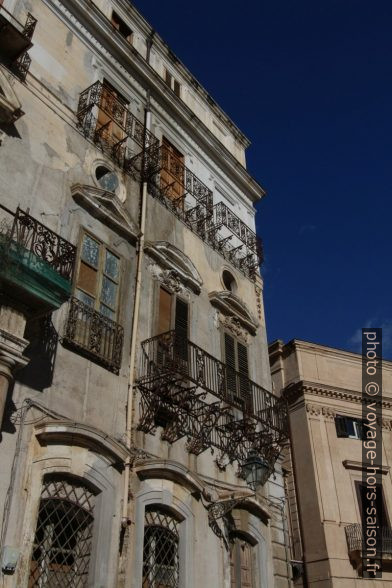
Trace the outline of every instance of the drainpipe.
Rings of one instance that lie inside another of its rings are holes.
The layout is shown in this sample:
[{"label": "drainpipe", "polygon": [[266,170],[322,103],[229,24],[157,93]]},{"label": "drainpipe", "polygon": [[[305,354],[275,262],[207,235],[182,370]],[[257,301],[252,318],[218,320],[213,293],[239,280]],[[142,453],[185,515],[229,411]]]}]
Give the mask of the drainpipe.
[{"label": "drainpipe", "polygon": [[[145,236],[146,211],[147,197],[147,182],[144,178],[141,185],[140,219],[140,229],[137,246],[137,266],[135,284],[135,292],[133,310],[132,332],[131,337],[130,362],[130,377],[128,389],[128,393],[126,415],[126,445],[129,450],[132,450],[132,418],[135,376],[136,345],[139,322],[140,301],[142,281],[142,270]],[[132,460],[130,455],[126,458],[124,477],[123,505],[122,514],[122,527],[130,526],[131,521],[128,515],[128,499],[130,472],[132,465]],[[147,95],[147,101],[145,109],[145,129],[149,131],[151,126],[150,94],[148,90]],[[146,138],[145,136],[142,160],[142,170],[144,170],[144,160],[146,149]]]}]

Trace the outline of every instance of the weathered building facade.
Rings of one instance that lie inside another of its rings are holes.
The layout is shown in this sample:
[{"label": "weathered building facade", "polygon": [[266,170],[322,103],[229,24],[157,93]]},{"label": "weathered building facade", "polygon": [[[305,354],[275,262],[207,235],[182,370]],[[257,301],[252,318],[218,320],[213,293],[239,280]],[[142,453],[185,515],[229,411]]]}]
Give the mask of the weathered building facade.
[{"label": "weathered building facade", "polygon": [[382,552],[383,576],[376,579],[362,577],[362,566],[365,553],[361,514],[365,486],[363,477],[364,469],[362,441],[367,439],[363,422],[362,355],[299,340],[294,340],[286,344],[278,340],[269,346],[272,379],[275,392],[283,394],[289,404],[290,446],[284,461],[289,509],[289,521],[292,559],[297,561],[298,578],[295,585],[343,588],[386,586],[392,585],[392,535],[389,515],[392,511],[392,484],[391,473],[392,451],[392,402],[392,365],[390,361],[382,361],[382,463],[377,502],[383,539]]},{"label": "weathered building facade", "polygon": [[[0,120],[1,127],[0,340],[1,464],[0,491],[2,586],[9,587],[57,586],[130,587],[281,587],[290,585],[290,564],[286,541],[285,502],[280,452],[286,437],[285,407],[271,390],[260,273],[261,249],[255,233],[254,204],[264,192],[246,171],[245,154],[248,141],[134,8],[124,0],[3,0],[0,4]],[[261,470],[267,481],[252,493],[243,477]]]}]

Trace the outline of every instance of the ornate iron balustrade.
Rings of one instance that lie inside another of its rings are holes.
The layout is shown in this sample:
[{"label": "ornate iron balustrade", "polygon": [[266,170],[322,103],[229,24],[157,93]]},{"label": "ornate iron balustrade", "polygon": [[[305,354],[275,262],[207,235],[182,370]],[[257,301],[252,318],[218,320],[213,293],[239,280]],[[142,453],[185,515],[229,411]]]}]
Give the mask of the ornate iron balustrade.
[{"label": "ornate iron balustrade", "polygon": [[38,20],[34,18],[30,12],[29,14],[28,12],[26,21],[23,30],[23,34],[27,39],[31,39],[34,33],[36,27],[37,21]]},{"label": "ornate iron balustrade", "polygon": [[71,282],[75,265],[76,255],[76,247],[72,244],[38,221],[29,214],[18,207],[14,213],[3,206],[0,207],[14,218],[12,222],[4,219],[1,231],[6,239],[10,244],[15,243],[20,247],[25,250],[33,253],[36,257],[45,262],[61,276]]},{"label": "ornate iron balustrade", "polygon": [[63,341],[66,345],[77,349],[94,361],[101,364],[109,370],[118,374],[121,366],[122,352],[124,334],[123,333],[123,327],[118,324],[77,299],[73,297],[70,301],[68,314]]},{"label": "ornate iron balustrade", "polygon": [[188,439],[187,449],[197,455],[208,448],[215,447],[222,453],[218,461],[221,466],[225,460],[243,462],[251,448],[255,448],[273,464],[280,451],[280,444],[287,435],[287,408],[284,402],[252,381],[245,375],[235,371],[190,341],[180,338],[174,330],[146,340],[142,344],[141,370],[138,385],[141,392],[141,414],[139,428],[145,432],[154,433],[158,425],[163,426],[162,438],[172,443],[185,435]]},{"label": "ornate iron balustrade", "polygon": [[[158,142],[154,135],[132,114],[121,100],[107,87],[102,82],[97,81],[80,94],[77,115],[79,125],[86,138],[90,139],[127,171],[127,163],[131,155],[127,144],[129,140],[134,141],[141,149],[153,147],[157,148]],[[104,113],[108,120],[103,124],[99,124],[98,117],[99,112]],[[114,124],[122,136],[115,135],[110,128]]]},{"label": "ornate iron balustrade", "polygon": [[127,171],[137,179],[147,181],[150,194],[157,199],[206,243],[219,253],[228,261],[248,277],[253,280],[263,259],[263,251],[261,241],[251,229],[222,202],[213,206],[213,192],[164,145],[158,148],[151,148],[127,161],[125,165]]},{"label": "ornate iron balustrade", "polygon": [[7,21],[25,37],[26,39],[31,40],[34,33],[37,22],[37,19],[28,11],[27,16],[24,26],[16,19],[12,13],[7,10],[4,6],[0,6],[0,16],[3,16],[6,21]]},{"label": "ornate iron balustrade", "polygon": [[36,27],[37,21],[29,12],[24,26],[7,10],[2,6],[0,6],[0,56],[7,67],[24,82],[31,63],[31,59],[27,51],[32,45],[31,41]]},{"label": "ornate iron balustrade", "polygon": [[[347,543],[349,552],[353,552],[357,551],[361,552],[366,550],[365,541],[363,535],[362,525],[358,523],[346,525],[345,530]],[[385,527],[381,527],[381,539],[380,552],[383,553],[392,555],[392,528],[383,526]]]},{"label": "ornate iron balustrade", "polygon": [[232,211],[222,202],[220,202],[214,206],[214,223],[217,225],[221,225],[225,227],[243,243],[248,251],[254,254],[257,258],[260,265],[264,260],[262,243],[260,238]]}]

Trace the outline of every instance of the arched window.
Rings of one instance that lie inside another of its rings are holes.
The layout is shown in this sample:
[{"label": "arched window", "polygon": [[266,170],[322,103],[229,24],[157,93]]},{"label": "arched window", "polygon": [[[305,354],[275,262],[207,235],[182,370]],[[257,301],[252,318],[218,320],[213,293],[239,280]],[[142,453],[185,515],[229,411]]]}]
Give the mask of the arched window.
[{"label": "arched window", "polygon": [[230,558],[231,578],[231,588],[255,588],[255,565],[254,561],[255,557],[254,549],[254,545],[239,535],[232,537],[232,541]]},{"label": "arched window", "polygon": [[179,535],[178,531],[179,523],[174,517],[163,509],[155,507],[146,507],[145,516],[143,556],[143,588],[178,588],[179,584],[179,556],[178,552],[179,542]]},{"label": "arched window", "polygon": [[92,535],[94,516],[95,496],[92,490],[75,478],[68,477],[58,474],[45,476],[42,490],[30,569],[28,588],[43,587],[82,588],[87,586],[90,559],[92,544]]}]

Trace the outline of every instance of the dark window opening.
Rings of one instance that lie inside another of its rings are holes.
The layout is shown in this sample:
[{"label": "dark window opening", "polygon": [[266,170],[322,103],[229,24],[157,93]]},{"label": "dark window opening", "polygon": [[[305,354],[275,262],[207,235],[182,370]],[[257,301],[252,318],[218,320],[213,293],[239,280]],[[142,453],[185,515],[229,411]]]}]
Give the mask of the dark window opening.
[{"label": "dark window opening", "polygon": [[335,424],[338,437],[344,438],[359,439],[363,439],[364,435],[363,424],[361,419],[349,417],[341,416],[339,415],[335,417]]},{"label": "dark window opening", "polygon": [[128,42],[131,42],[132,36],[132,31],[121,18],[117,13],[113,11],[111,21],[113,27],[117,29],[121,36],[125,38]]}]

